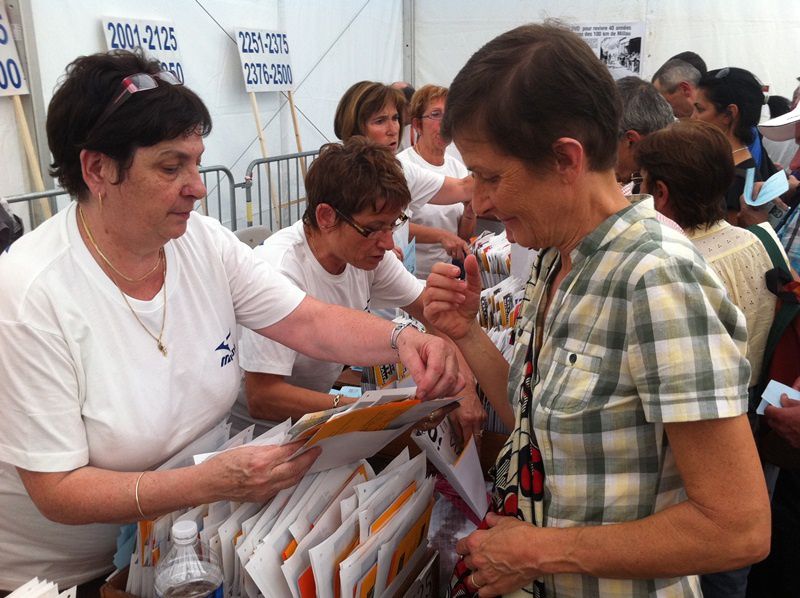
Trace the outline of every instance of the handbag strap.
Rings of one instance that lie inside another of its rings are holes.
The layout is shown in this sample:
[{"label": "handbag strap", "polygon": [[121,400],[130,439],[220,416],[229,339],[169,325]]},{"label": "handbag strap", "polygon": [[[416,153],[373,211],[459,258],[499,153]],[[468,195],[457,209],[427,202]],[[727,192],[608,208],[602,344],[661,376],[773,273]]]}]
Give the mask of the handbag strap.
[{"label": "handbag strap", "polygon": [[[770,365],[777,345],[786,330],[794,319],[800,315],[800,304],[786,300],[782,300],[779,307],[776,311],[768,336],[763,358],[763,364],[758,386],[761,390],[766,384]],[[787,282],[793,281],[785,259],[779,247],[770,233],[758,224],[746,228],[757,236],[767,251],[774,269],[769,271],[765,275],[768,281],[776,279]],[[774,289],[769,290],[781,298],[781,294]]]}]

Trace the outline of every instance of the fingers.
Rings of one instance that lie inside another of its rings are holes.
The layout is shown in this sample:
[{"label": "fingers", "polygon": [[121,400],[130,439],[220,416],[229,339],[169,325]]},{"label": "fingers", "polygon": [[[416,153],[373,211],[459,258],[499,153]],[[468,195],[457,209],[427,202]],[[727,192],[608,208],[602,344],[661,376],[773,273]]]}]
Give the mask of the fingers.
[{"label": "fingers", "polygon": [[787,394],[783,393],[780,398],[782,407],[791,409],[800,406],[800,401],[789,398]]},{"label": "fingers", "polygon": [[466,256],[464,263],[464,268],[466,275],[466,282],[468,291],[480,294],[482,286],[479,267],[477,259],[475,255],[471,254]]}]

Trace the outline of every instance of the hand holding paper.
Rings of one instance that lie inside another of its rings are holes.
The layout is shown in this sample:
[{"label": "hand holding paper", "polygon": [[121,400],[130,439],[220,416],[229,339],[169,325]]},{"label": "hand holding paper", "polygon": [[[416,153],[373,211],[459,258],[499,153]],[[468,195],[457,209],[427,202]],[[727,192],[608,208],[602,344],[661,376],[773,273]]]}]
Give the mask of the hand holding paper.
[{"label": "hand holding paper", "polygon": [[779,435],[795,448],[800,448],[800,377],[794,383],[794,389],[772,380],[762,396],[764,400],[757,411],[764,414],[767,424]]},{"label": "hand holding paper", "polygon": [[789,190],[789,183],[784,171],[780,170],[774,174],[764,182],[755,198],[754,199],[753,194],[755,175],[755,168],[748,168],[746,175],[744,189],[743,193],[745,201],[750,206],[757,207],[761,206],[777,198]]},{"label": "hand holding paper", "polygon": [[222,499],[234,500],[240,502],[261,502],[273,496],[280,490],[297,484],[309,469],[321,452],[313,449],[296,458],[291,458],[303,444],[301,441],[280,446],[246,446],[223,452],[199,465],[209,483],[200,485],[210,494],[198,502],[211,502]]}]

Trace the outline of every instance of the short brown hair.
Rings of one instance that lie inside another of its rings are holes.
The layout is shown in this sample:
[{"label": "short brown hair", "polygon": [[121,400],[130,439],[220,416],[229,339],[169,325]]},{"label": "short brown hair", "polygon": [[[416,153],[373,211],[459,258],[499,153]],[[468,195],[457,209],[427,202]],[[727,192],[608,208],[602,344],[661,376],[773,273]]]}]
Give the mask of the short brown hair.
[{"label": "short brown hair", "polygon": [[608,170],[615,165],[621,109],[621,101],[613,80],[607,69],[579,36],[554,23],[524,25],[498,36],[476,52],[458,74],[450,87],[442,131],[447,139],[465,130],[480,134],[500,150],[537,168],[555,158],[551,147],[559,137],[570,137],[581,141],[587,156],[589,170],[597,171]]},{"label": "short brown hair", "polygon": [[390,102],[394,104],[398,112],[401,131],[403,126],[402,114],[405,103],[405,98],[402,92],[384,84],[370,81],[361,81],[351,86],[341,98],[337,107],[334,119],[334,132],[337,138],[346,141],[353,135],[364,135],[367,120],[382,109],[384,105]]},{"label": "short brown hair", "polygon": [[333,207],[345,216],[350,216],[368,208],[377,212],[406,209],[411,199],[401,165],[390,150],[358,135],[354,135],[343,144],[332,143],[321,146],[319,155],[310,166],[305,181],[307,205],[302,221],[313,228],[318,228],[316,217],[316,207],[324,203]]},{"label": "short brown hair", "polygon": [[715,125],[697,120],[687,120],[674,123],[663,129],[650,134],[637,144],[635,159],[646,175],[646,183],[649,189],[659,180],[669,189],[669,200],[675,220],[681,227],[688,229],[705,225],[707,227],[723,218],[725,214],[724,197],[734,178],[734,166],[730,145],[724,134]]},{"label": "short brown hair", "polygon": [[415,92],[411,99],[409,112],[411,119],[421,119],[424,114],[427,107],[432,101],[442,98],[446,99],[448,95],[448,88],[429,84],[423,86]]}]

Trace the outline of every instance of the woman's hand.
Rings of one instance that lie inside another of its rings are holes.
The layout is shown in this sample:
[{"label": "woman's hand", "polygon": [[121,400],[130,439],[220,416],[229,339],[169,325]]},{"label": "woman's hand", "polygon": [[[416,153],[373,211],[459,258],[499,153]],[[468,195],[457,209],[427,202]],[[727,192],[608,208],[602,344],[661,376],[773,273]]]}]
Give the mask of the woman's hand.
[{"label": "woman's hand", "polygon": [[464,267],[466,274],[466,282],[458,279],[460,269],[456,266],[439,263],[433,266],[431,275],[427,279],[426,288],[423,298],[425,318],[438,330],[455,340],[461,340],[473,326],[477,326],[476,317],[480,303],[481,284],[477,260],[474,255],[468,255],[465,260]]},{"label": "woman's hand", "polygon": [[467,578],[469,586],[477,591],[479,596],[496,596],[511,592],[530,584],[535,579],[541,576],[541,572],[534,563],[526,562],[525,552],[528,552],[537,531],[533,525],[508,516],[501,516],[491,513],[486,516],[489,529],[476,531],[457,542],[456,551],[464,560],[465,565],[473,572]]},{"label": "woman's hand", "polygon": [[423,400],[442,397],[455,396],[461,391],[464,385],[464,378],[459,372],[459,365],[454,347],[443,339],[433,335],[421,333],[412,327],[408,327],[401,332],[397,339],[397,344],[400,360],[409,371],[417,386],[416,396]]},{"label": "woman's hand", "polygon": [[304,440],[280,446],[246,446],[223,452],[197,466],[202,470],[204,475],[198,477],[198,483],[206,483],[215,495],[202,502],[212,502],[218,500],[231,500],[239,502],[263,502],[277,494],[280,490],[296,485],[305,474],[322,451],[315,448],[293,459],[289,458],[304,445]]},{"label": "woman's hand", "polygon": [[468,245],[466,241],[457,235],[445,230],[441,231],[440,243],[443,248],[451,259],[459,260],[463,260],[468,251]]},{"label": "woman's hand", "polygon": [[458,403],[458,408],[453,411],[449,416],[460,442],[462,447],[464,446],[471,436],[475,437],[476,443],[479,447],[483,430],[483,426],[487,418],[486,412],[474,388],[474,382],[469,389],[467,386],[462,393],[463,398]]},{"label": "woman's hand", "polygon": [[[780,398],[781,402],[781,408],[769,405],[764,412],[766,423],[780,436],[786,440],[789,444],[795,448],[800,448],[800,401],[790,399],[787,394],[783,393]],[[799,376],[792,386],[796,390],[800,390],[800,378]]]}]

